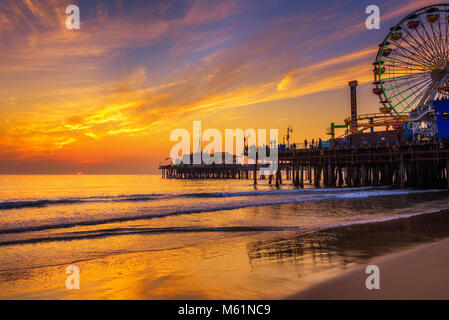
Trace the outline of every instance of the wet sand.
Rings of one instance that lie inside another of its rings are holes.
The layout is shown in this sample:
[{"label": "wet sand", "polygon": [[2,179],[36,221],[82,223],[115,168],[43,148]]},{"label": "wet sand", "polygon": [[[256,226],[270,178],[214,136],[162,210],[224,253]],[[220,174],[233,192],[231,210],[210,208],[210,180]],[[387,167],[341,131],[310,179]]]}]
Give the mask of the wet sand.
[{"label": "wet sand", "polygon": [[[287,299],[308,299],[313,300],[320,299],[331,300],[354,299],[438,299],[449,299],[449,237],[436,243],[422,245],[417,248],[408,250],[404,252],[388,255],[368,261],[366,265],[355,267],[353,269],[331,279],[323,282],[289,297]],[[380,289],[368,290],[365,285],[366,278],[370,275],[364,272],[367,265],[378,265],[380,272]]]}]

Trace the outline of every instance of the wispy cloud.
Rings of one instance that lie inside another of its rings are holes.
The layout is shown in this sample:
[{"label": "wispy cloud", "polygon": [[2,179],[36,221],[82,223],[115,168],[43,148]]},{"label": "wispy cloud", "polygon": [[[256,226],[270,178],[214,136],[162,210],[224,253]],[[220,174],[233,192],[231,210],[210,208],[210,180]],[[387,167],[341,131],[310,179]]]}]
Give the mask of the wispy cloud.
[{"label": "wispy cloud", "polygon": [[[5,1],[0,3],[0,101],[1,105],[0,142],[3,158],[48,157],[82,155],[82,150],[90,150],[89,157],[94,158],[92,150],[106,141],[111,154],[118,154],[124,138],[135,139],[146,137],[155,144],[165,147],[169,130],[206,115],[261,103],[273,103],[346,86],[348,80],[358,79],[362,83],[372,81],[371,62],[377,50],[376,43],[359,43],[352,38],[366,31],[360,20],[339,10],[335,3],[315,11],[300,10],[272,13],[281,9],[269,1],[262,1],[253,6],[251,1],[211,1],[199,0],[179,3],[175,1],[145,2],[99,2],[81,2],[82,20],[80,33],[65,29],[65,7],[71,0],[22,1]],[[220,120],[229,124],[238,119],[245,119],[250,115],[230,112]],[[386,17],[396,17],[404,11],[396,2]],[[263,10],[264,19],[257,17],[253,10]]]}]

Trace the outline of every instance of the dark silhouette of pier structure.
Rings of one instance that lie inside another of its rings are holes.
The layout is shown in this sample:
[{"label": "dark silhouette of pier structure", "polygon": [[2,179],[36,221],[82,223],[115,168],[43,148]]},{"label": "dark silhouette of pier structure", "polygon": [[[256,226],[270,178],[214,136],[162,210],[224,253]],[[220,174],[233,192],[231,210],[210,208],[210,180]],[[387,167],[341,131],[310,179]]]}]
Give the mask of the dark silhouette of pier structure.
[{"label": "dark silhouette of pier structure", "polygon": [[433,142],[424,143],[396,144],[380,146],[371,146],[367,145],[359,147],[316,149],[288,150],[279,153],[279,170],[285,171],[286,179],[291,180],[293,185],[303,187],[305,181],[317,187],[344,187],[381,186],[392,186],[400,188],[444,188],[449,187],[448,175],[449,161],[449,143]]},{"label": "dark silhouette of pier structure", "polygon": [[159,166],[163,178],[186,179],[253,179],[255,186],[258,180],[268,180],[269,185],[275,180],[275,185],[289,184],[302,189],[307,182],[317,188],[322,187],[351,187],[374,186],[391,186],[399,188],[449,188],[448,172],[449,168],[449,142],[429,141],[430,142],[406,143],[360,144],[360,146],[338,146],[332,145],[325,148],[309,148],[297,149],[287,148],[278,152],[278,170],[273,175],[265,176],[260,173],[260,169],[267,165],[255,164],[236,164],[188,165],[184,164]]}]

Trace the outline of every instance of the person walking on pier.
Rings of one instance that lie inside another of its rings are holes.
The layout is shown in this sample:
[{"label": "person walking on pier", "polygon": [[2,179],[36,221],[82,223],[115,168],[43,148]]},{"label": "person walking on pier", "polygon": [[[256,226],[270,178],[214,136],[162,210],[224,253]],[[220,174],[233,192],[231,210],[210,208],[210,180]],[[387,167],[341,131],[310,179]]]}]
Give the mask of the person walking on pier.
[{"label": "person walking on pier", "polygon": [[307,149],[307,146],[308,142],[306,138],[304,141],[304,148]]},{"label": "person walking on pier", "polygon": [[314,147],[314,143],[315,145],[314,137],[311,142],[311,149],[315,148]]}]

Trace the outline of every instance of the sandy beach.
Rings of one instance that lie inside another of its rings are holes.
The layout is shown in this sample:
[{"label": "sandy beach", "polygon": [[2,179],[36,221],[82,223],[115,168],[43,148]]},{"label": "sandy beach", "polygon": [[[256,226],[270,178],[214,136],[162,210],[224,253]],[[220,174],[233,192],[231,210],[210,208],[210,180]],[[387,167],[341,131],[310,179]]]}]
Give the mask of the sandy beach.
[{"label": "sandy beach", "polygon": [[[365,265],[357,267],[331,279],[323,282],[289,297],[288,299],[308,299],[312,300],[319,299],[331,300],[358,299],[430,299],[449,299],[449,237],[438,242],[424,245],[399,253],[387,255],[370,261]],[[365,273],[366,265],[378,265],[380,272],[380,290],[368,290],[365,286],[365,280],[370,275]]]}]

